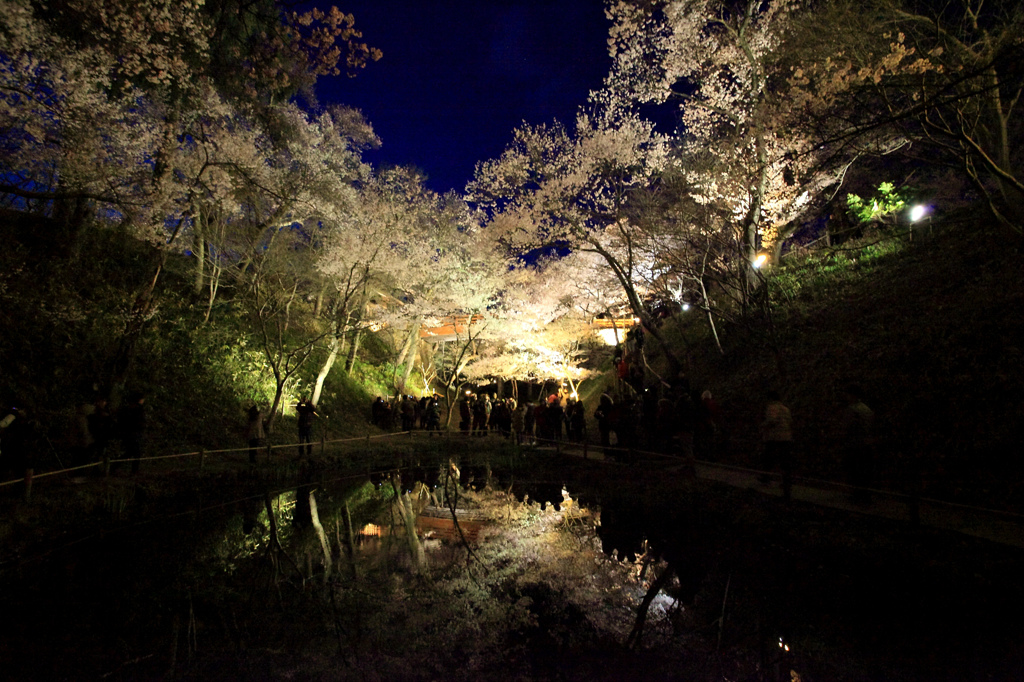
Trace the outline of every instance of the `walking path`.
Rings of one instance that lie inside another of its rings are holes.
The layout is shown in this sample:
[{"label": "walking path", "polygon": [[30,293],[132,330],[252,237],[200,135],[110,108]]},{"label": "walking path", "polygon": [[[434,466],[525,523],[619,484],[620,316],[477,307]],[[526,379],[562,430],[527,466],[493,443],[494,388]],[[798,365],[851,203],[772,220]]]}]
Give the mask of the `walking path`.
[{"label": "walking path", "polygon": [[[1024,515],[924,498],[915,501],[911,496],[882,490],[869,490],[867,500],[862,502],[850,498],[855,488],[833,482],[795,477],[791,490],[791,500],[865,515],[916,523],[922,526],[956,532],[1024,549]],[[765,495],[783,497],[780,477],[774,475],[767,484],[758,480],[765,472],[709,462],[696,462],[696,474],[699,479],[714,481],[735,487],[753,490]],[[562,453],[570,456],[583,457],[584,451],[578,446],[566,445],[560,448]],[[591,447],[587,451],[587,458],[600,461],[604,460],[600,447]],[[671,463],[669,469],[681,469],[686,465]]]},{"label": "walking path", "polygon": [[[852,488],[827,482],[796,478],[791,489],[792,500],[866,515],[913,522],[917,515],[917,522],[923,526],[957,532],[1024,549],[1024,516],[993,510],[923,498],[915,504],[911,496],[873,489],[867,502],[857,502],[851,499]],[[758,481],[759,472],[708,463],[697,463],[697,477],[720,482],[736,487],[753,489],[763,494],[782,497],[782,486],[777,476],[766,485]]]}]

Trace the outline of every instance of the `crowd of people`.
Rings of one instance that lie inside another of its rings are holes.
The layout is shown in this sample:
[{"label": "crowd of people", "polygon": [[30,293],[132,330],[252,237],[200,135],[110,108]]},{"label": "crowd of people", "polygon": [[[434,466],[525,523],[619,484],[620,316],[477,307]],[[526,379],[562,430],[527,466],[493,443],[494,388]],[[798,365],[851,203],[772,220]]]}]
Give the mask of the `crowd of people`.
[{"label": "crowd of people", "polygon": [[[31,476],[42,453],[49,451],[62,467],[72,468],[102,462],[115,469],[120,460],[128,462],[132,473],[138,473],[142,456],[146,421],[145,395],[140,392],[129,393],[117,411],[112,411],[107,397],[95,388],[76,407],[67,438],[68,449],[59,453],[44,432],[38,417],[32,410],[15,404],[0,419],[0,478]],[[118,458],[110,459],[115,445],[119,445]]]},{"label": "crowd of people", "polygon": [[385,430],[392,430],[398,427],[403,431],[422,429],[428,431],[439,431],[441,427],[440,397],[437,393],[417,399],[411,395],[398,395],[388,401],[378,395],[371,404],[371,422],[376,426]]},{"label": "crowd of people", "polygon": [[484,435],[489,432],[495,432],[518,443],[529,444],[567,440],[575,442],[583,442],[586,436],[586,413],[582,402],[561,392],[549,395],[544,399],[533,402],[519,402],[512,398],[493,398],[488,394],[477,394],[468,393],[459,400],[460,432],[469,435]]},{"label": "crowd of people", "polygon": [[[465,391],[453,408],[459,431],[467,436],[499,435],[524,445],[544,445],[562,441],[583,443],[589,440],[604,448],[607,458],[628,459],[634,451],[670,453],[687,461],[719,459],[726,448],[727,437],[720,406],[709,390],[694,392],[683,376],[672,385],[660,381],[644,386],[641,373],[622,368],[631,364],[628,357],[617,358],[620,381],[615,390],[601,395],[589,421],[584,403],[563,389],[535,401],[518,402],[515,398]],[[130,393],[114,414],[105,396],[94,390],[91,396],[77,404],[69,436],[70,459],[61,465],[72,467],[101,462],[115,469],[119,459],[129,463],[133,474],[139,471],[146,427],[146,397],[141,393]],[[844,389],[844,406],[839,416],[841,461],[845,476],[860,501],[874,478],[875,413],[864,401],[862,388],[852,384]],[[762,483],[780,477],[785,497],[790,496],[794,464],[792,415],[778,392],[767,391],[759,427]],[[379,396],[371,404],[371,420],[379,429],[438,432],[449,416],[437,393],[421,397],[399,395],[387,400]],[[0,472],[5,478],[32,471],[41,448],[40,425],[28,409],[14,407],[0,418]],[[310,399],[300,399],[295,406],[300,455],[312,455],[314,421],[321,416]],[[255,465],[258,449],[266,441],[265,416],[255,404],[248,411],[245,434],[250,460]],[[596,426],[597,434],[589,438],[587,421]],[[112,447],[121,458],[110,459]]]}]

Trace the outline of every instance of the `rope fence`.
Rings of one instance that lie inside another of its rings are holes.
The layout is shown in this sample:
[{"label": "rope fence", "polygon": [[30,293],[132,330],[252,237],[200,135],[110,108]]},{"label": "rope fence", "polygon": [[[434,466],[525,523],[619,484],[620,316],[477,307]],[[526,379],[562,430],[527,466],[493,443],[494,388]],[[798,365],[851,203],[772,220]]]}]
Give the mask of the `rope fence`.
[{"label": "rope fence", "polygon": [[37,473],[32,472],[25,477],[0,482],[0,488],[29,482],[41,479],[99,467],[127,464],[137,461],[141,463],[197,457],[203,458],[208,455],[238,453],[247,454],[252,450],[268,455],[275,450],[285,450],[310,447],[319,447],[322,451],[325,446],[348,443],[366,443],[409,435],[416,432],[404,431],[391,433],[332,439],[322,439],[318,441],[260,445],[254,448],[248,446],[244,447],[207,450],[200,450],[135,458],[114,458]]},{"label": "rope fence", "polygon": [[[558,455],[566,451],[582,452],[583,459],[590,459],[591,451],[601,452],[603,461],[605,454],[622,454],[630,458],[639,456],[679,462],[687,466],[736,472],[755,477],[777,475],[773,472],[722,463],[699,460],[691,456],[633,448],[537,437],[531,437],[529,443],[515,443],[519,447],[525,449],[554,448]],[[792,476],[791,483],[828,490],[838,490],[850,493],[859,492],[899,499],[916,504],[923,503],[995,515],[1024,523],[1024,514],[925,497],[891,490],[860,487],[840,482],[801,476]],[[475,438],[479,435],[456,430],[429,431],[425,430],[412,430],[343,438],[325,439],[313,442],[299,442],[258,446],[255,450],[268,456],[274,451],[319,447],[322,455],[327,445],[367,443],[405,437],[426,437],[432,439],[435,435],[447,439]],[[31,473],[24,477],[0,482],[0,488],[25,483],[27,494],[34,480],[46,478],[104,466],[130,464],[134,459],[119,458],[88,463],[35,474]],[[190,458],[233,453],[247,454],[255,448],[249,447],[210,449],[137,458],[139,463]],[[499,434],[494,431],[487,431],[482,436]]]}]

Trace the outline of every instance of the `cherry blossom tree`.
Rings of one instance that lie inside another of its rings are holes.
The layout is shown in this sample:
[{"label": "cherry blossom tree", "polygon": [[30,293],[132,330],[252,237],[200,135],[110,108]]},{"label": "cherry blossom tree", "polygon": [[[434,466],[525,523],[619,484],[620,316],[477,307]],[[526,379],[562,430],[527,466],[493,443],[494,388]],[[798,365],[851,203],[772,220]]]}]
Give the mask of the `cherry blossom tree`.
[{"label": "cherry blossom tree", "polygon": [[796,220],[823,188],[837,181],[843,164],[834,165],[830,153],[797,125],[797,111],[790,107],[787,90],[788,64],[780,57],[802,3],[786,0],[769,2],[706,0],[668,0],[648,3],[614,2],[607,9],[613,23],[609,40],[614,65],[603,90],[595,98],[611,107],[677,102],[680,120],[677,143],[686,154],[682,164],[694,198],[706,204],[718,204],[730,214],[747,267],[749,287],[757,286],[754,262],[760,249],[778,255]]},{"label": "cherry blossom tree", "polygon": [[[349,207],[341,211],[325,225],[317,267],[326,277],[331,293],[330,311],[335,329],[329,355],[321,370],[318,387],[329,370],[346,335],[351,337],[350,352],[354,349],[364,325],[372,322],[364,319],[364,309],[371,298],[391,299],[391,292],[396,291],[395,278],[403,272],[411,254],[427,238],[426,213],[432,206],[432,195],[422,184],[422,179],[410,169],[396,168],[370,177],[361,185]],[[383,303],[372,324],[388,323],[389,318],[388,308],[397,304]]]},{"label": "cherry blossom tree", "polygon": [[[0,126],[8,152],[0,163],[3,174],[0,192],[10,207],[54,218],[71,255],[76,254],[82,227],[89,222],[117,221],[154,247],[153,276],[140,284],[113,362],[112,384],[117,386],[128,371],[138,338],[153,313],[160,276],[181,235],[192,229],[199,265],[206,265],[209,237],[228,243],[227,226],[280,224],[325,187],[321,182],[335,166],[349,164],[353,157],[347,152],[332,158],[330,127],[346,117],[328,113],[312,122],[284,100],[237,100],[237,94],[217,88],[250,67],[241,80],[258,85],[263,77],[241,47],[233,48],[234,62],[212,60],[210,46],[225,46],[225,24],[213,20],[215,4],[220,18],[246,10],[223,3],[147,1],[135,3],[71,0],[42,5],[16,0],[5,0],[0,7]],[[331,41],[346,43],[352,67],[374,54],[358,42],[351,18],[334,13],[283,17],[276,12],[260,21],[285,22],[280,31],[296,47],[290,59],[278,59],[278,73],[307,73],[312,77],[335,67],[344,54],[330,47]],[[219,281],[220,261],[211,264],[210,311]],[[275,92],[286,91],[279,81]]]},{"label": "cherry blossom tree", "polygon": [[487,214],[494,239],[511,253],[521,255],[556,246],[598,255],[617,281],[632,312],[659,343],[675,374],[680,366],[671,347],[666,343],[645,303],[638,273],[650,264],[637,247],[638,232],[627,211],[630,193],[650,182],[670,162],[665,138],[655,132],[652,124],[621,108],[608,108],[597,114],[580,113],[572,134],[562,126],[524,126],[515,132],[513,142],[500,158],[479,164],[466,193]]},{"label": "cherry blossom tree", "polygon": [[497,304],[490,307],[489,316],[492,321],[493,340],[464,370],[470,380],[493,378],[512,381],[513,396],[518,398],[518,381],[546,381],[569,382],[573,391],[592,373],[581,366],[587,358],[587,346],[595,340],[588,319],[573,307],[574,300],[568,293],[571,280],[564,278],[577,273],[566,268],[563,259],[546,259],[534,265],[509,268]]}]

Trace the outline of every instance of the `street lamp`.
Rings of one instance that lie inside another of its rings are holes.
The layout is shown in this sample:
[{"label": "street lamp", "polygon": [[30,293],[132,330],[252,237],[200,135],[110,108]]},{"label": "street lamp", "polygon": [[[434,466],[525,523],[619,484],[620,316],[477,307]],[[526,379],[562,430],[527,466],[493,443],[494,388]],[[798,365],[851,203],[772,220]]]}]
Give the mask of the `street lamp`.
[{"label": "street lamp", "polygon": [[764,253],[759,253],[755,258],[753,262],[753,266],[756,270],[762,267],[767,260],[768,256]]},{"label": "street lamp", "polygon": [[912,241],[913,231],[914,225],[929,215],[930,211],[927,205],[917,204],[911,207],[909,214],[910,226],[910,241]]}]

